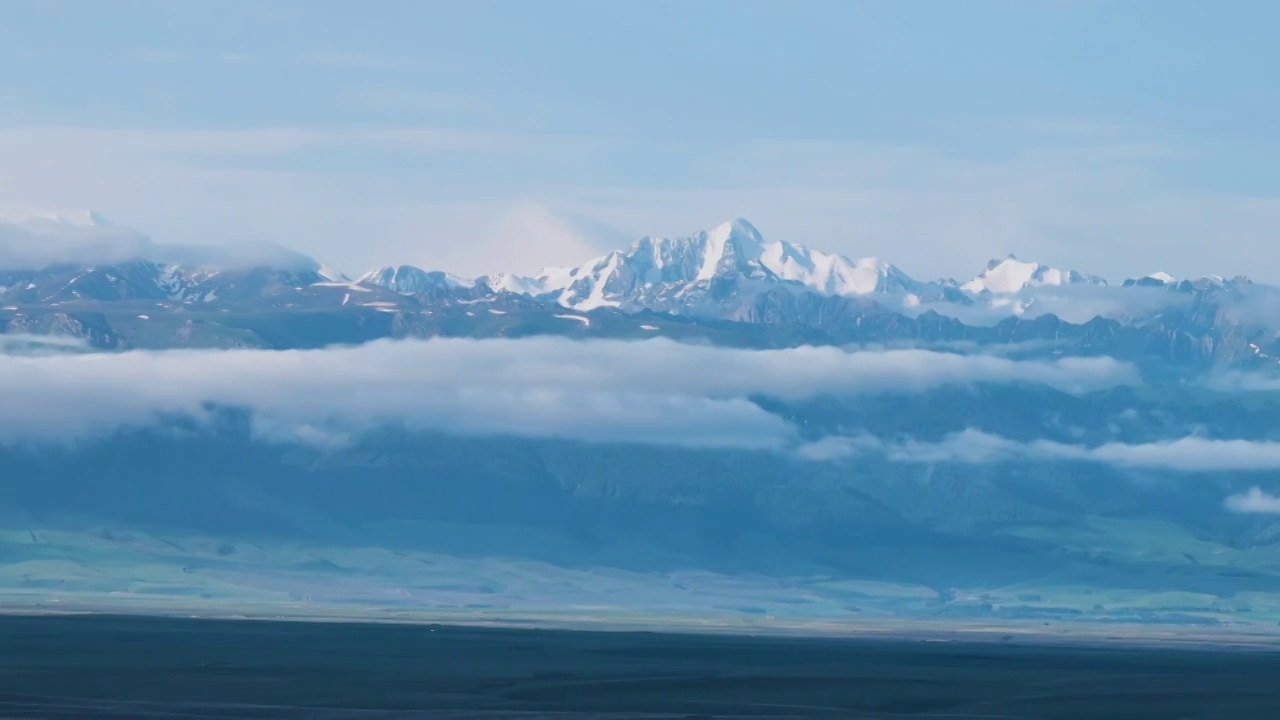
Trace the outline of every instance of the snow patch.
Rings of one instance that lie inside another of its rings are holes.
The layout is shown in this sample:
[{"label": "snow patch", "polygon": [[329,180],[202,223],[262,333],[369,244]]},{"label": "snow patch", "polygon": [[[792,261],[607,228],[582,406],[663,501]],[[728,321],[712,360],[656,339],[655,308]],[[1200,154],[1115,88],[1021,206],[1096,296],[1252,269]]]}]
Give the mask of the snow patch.
[{"label": "snow patch", "polygon": [[317,272],[319,276],[330,282],[345,282],[349,280],[343,273],[325,264],[321,264]]},{"label": "snow patch", "polygon": [[363,286],[356,282],[322,282],[318,283],[314,283],[312,287],[343,288],[349,291],[358,292],[372,292],[371,288]]},{"label": "snow patch", "polygon": [[561,314],[557,314],[553,317],[580,322],[585,326],[590,326],[591,322],[589,318],[579,315]]},{"label": "snow patch", "polygon": [[606,299],[604,295],[605,287],[608,281],[618,270],[622,254],[616,252],[609,255],[604,268],[592,280],[592,286],[588,296],[585,300],[571,305],[577,309],[589,311],[603,307],[616,307],[620,305],[618,301]]}]

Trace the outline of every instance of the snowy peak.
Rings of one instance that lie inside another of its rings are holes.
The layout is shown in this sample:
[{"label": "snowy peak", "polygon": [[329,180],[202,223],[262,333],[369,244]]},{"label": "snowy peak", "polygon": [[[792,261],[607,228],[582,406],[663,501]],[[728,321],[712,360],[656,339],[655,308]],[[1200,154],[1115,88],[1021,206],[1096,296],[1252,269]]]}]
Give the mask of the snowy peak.
[{"label": "snowy peak", "polygon": [[535,277],[499,275],[483,279],[491,289],[555,298],[562,305],[583,311],[603,307],[671,309],[705,299],[713,286],[734,297],[780,285],[793,290],[807,290],[826,295],[854,296],[872,293],[916,293],[924,286],[893,266],[873,257],[855,261],[840,255],[811,250],[801,245],[766,239],[756,227],[744,219],[736,219],[690,236],[670,238],[643,237],[625,251],[615,251],[576,267],[547,269]]},{"label": "snowy peak", "polygon": [[766,248],[765,241],[757,229],[744,219],[740,218],[729,222],[723,223],[710,231],[702,232],[696,236],[700,245],[701,262],[694,281],[709,280],[723,272],[742,264],[748,264],[754,261],[759,262]]},{"label": "snowy peak", "polygon": [[1003,259],[994,259],[989,262],[984,272],[960,287],[964,291],[973,294],[986,293],[996,295],[1015,294],[1028,287],[1045,286],[1057,286],[1083,283],[1088,284],[1105,285],[1106,281],[1102,278],[1072,270],[1062,270],[1032,262],[1021,261],[1011,254]]},{"label": "snowy peak", "polygon": [[745,220],[740,219],[721,225],[707,233],[707,249],[698,279],[709,279],[726,272],[736,272],[746,277],[769,277],[798,284],[822,294],[846,296],[862,295],[877,292],[911,292],[919,284],[897,268],[877,258],[863,258],[855,261],[841,255],[826,253],[784,241],[766,241],[756,228]]},{"label": "snowy peak", "polygon": [[381,287],[404,294],[418,294],[464,287],[470,287],[472,283],[447,273],[436,271],[425,271],[412,266],[402,265],[397,267],[387,266],[366,274],[357,279],[356,283]]},{"label": "snowy peak", "polygon": [[896,267],[878,258],[868,257],[852,261],[842,256],[807,250],[800,246],[783,246],[783,251],[778,258],[766,257],[766,261],[782,279],[798,282],[818,292],[831,295],[850,296],[879,293],[916,292],[919,284]]},{"label": "snowy peak", "polygon": [[1143,287],[1150,287],[1165,288],[1178,285],[1178,281],[1171,275],[1162,271],[1158,271],[1139,278],[1129,278],[1124,281],[1123,286],[1128,287],[1138,286]]},{"label": "snowy peak", "polygon": [[739,217],[722,223],[707,234],[732,239],[736,242],[759,245],[764,243],[763,236],[755,226],[744,218]]}]

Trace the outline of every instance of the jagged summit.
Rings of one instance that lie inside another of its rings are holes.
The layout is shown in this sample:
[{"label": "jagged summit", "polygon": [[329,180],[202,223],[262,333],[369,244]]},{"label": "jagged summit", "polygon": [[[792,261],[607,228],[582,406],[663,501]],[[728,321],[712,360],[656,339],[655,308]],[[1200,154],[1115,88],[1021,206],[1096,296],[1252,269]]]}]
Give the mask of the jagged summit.
[{"label": "jagged summit", "polygon": [[1134,287],[1132,286],[1163,288],[1175,287],[1179,285],[1179,281],[1171,275],[1162,271],[1158,271],[1141,277],[1135,277],[1127,278],[1123,283],[1123,287]]},{"label": "jagged summit", "polygon": [[145,236],[93,214],[26,214],[18,224],[0,222],[0,332],[72,332],[102,347],[123,347],[142,338],[150,346],[236,346],[251,334],[268,347],[311,346],[376,338],[443,334],[511,336],[566,333],[628,337],[689,337],[726,332],[748,343],[991,343],[1019,339],[1072,344],[1095,353],[1098,343],[1123,353],[1167,346],[1169,362],[1260,364],[1280,373],[1280,328],[1265,310],[1280,291],[1242,278],[1181,280],[1160,272],[1106,289],[1102,278],[1009,257],[994,259],[972,281],[919,281],[879,257],[857,259],[770,237],[742,218],[681,237],[648,236],[578,265],[549,268],[533,276],[493,275],[472,280],[406,265],[384,266],[352,280],[314,259],[273,245],[187,247],[153,244]]},{"label": "jagged summit", "polygon": [[436,290],[472,286],[474,282],[440,271],[425,271],[412,266],[403,265],[394,267],[387,266],[360,276],[355,282],[361,284],[375,285],[406,294],[426,293]]},{"label": "jagged summit", "polygon": [[565,306],[585,311],[601,307],[672,307],[704,302],[718,294],[739,299],[752,288],[775,286],[836,296],[855,296],[877,293],[911,294],[921,292],[927,284],[918,282],[894,266],[875,257],[855,261],[841,255],[821,252],[798,244],[768,239],[750,221],[738,218],[685,237],[642,237],[625,250],[614,251],[574,267],[549,268],[534,276],[494,275],[480,280],[491,289],[553,298]]},{"label": "jagged summit", "polygon": [[[1101,277],[1022,260],[1013,254],[991,260],[980,274],[967,281],[920,281],[880,257],[856,258],[768,236],[748,220],[739,217],[691,234],[671,237],[647,236],[578,265],[547,268],[533,276],[502,274],[471,279],[406,265],[388,265],[351,279],[319,261],[274,245],[173,246],[156,244],[140,233],[112,223],[96,211],[77,213],[22,213],[0,223],[0,293],[9,305],[142,298],[200,304],[274,302],[297,308],[308,302],[376,302],[385,311],[400,303],[429,302],[545,304],[585,312],[605,308],[627,313],[665,313],[695,320],[738,320],[784,324],[798,321],[842,324],[872,307],[909,318],[943,316],[968,323],[991,324],[1012,316],[1028,319],[1050,314],[1069,322],[1084,322],[1098,316],[1128,320],[1196,293],[1210,294],[1224,302],[1260,297],[1271,290],[1251,288],[1246,279],[1204,278],[1178,281],[1164,272],[1126,281],[1114,291],[1096,292],[1088,287],[1107,284]],[[1167,301],[1151,293],[1126,290],[1134,285],[1170,290]],[[310,288],[319,293],[316,300],[287,299]]]},{"label": "jagged summit", "polygon": [[1013,253],[1002,259],[991,259],[982,273],[959,287],[966,292],[976,294],[988,293],[998,295],[1016,294],[1029,287],[1042,286],[1056,286],[1082,283],[1105,285],[1106,279],[1072,270],[1063,270],[1033,262],[1020,261]]}]

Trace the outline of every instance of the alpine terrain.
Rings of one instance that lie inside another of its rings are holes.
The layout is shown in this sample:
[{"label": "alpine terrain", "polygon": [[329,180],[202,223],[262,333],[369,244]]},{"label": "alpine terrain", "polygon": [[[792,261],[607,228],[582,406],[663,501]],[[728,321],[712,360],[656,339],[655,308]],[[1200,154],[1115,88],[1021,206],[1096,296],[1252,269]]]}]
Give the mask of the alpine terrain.
[{"label": "alpine terrain", "polygon": [[607,619],[617,622],[794,625],[901,620],[1020,624],[1078,621],[1275,632],[1280,612],[1280,288],[1237,277],[1174,278],[1162,272],[1113,281],[1008,255],[943,280],[912,277],[908,259],[853,258],[766,236],[742,219],[676,239],[648,237],[576,266],[469,278],[401,264],[346,275],[302,254],[271,247],[181,248],[86,214],[11,216],[0,223],[0,600],[15,603],[350,616]]}]

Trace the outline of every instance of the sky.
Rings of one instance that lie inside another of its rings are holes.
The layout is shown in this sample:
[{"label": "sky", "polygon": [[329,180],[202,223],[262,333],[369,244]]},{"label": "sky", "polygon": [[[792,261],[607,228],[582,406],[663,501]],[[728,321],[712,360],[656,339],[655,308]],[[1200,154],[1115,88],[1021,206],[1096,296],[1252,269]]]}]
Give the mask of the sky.
[{"label": "sky", "polygon": [[1280,282],[1280,173],[1280,94],[1271,75],[1280,58],[1273,36],[1280,5],[1260,0],[1217,6],[1178,0],[978,0],[934,3],[857,0],[592,2],[563,0],[443,2],[8,0],[0,5],[0,210],[91,208],[167,243],[271,242],[297,248],[352,274],[385,264],[406,263],[468,275],[580,262],[645,235],[684,235],[738,216],[748,218],[767,236],[853,256],[882,256],[918,278],[973,277],[990,258],[1008,254],[1118,279],[1163,270],[1180,277],[1216,274]]}]

